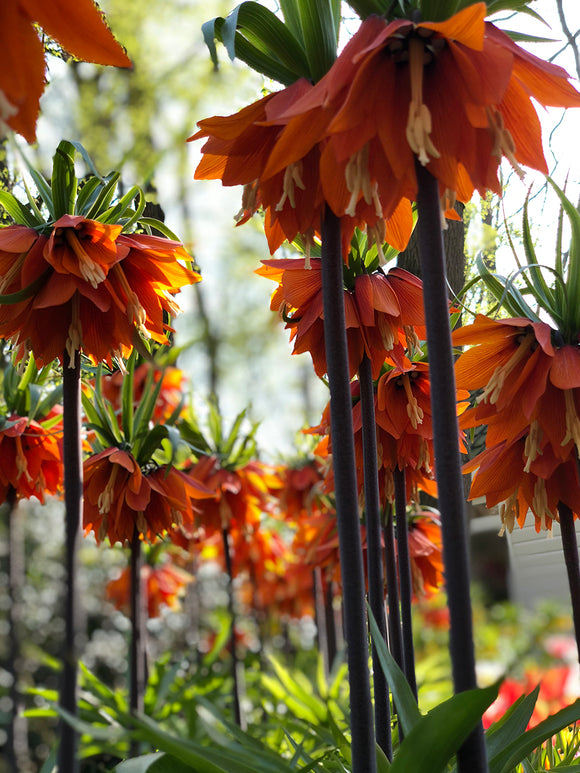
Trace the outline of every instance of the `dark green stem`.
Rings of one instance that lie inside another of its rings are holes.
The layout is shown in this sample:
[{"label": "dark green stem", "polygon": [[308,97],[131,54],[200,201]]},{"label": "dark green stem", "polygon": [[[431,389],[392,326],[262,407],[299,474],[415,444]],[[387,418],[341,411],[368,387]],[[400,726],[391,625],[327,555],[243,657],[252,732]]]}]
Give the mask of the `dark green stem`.
[{"label": "dark green stem", "polygon": [[387,515],[384,530],[385,557],[387,588],[388,614],[389,648],[393,657],[403,672],[405,672],[404,654],[403,650],[399,599],[398,576],[397,562],[395,548],[393,509],[391,505],[387,505]]},{"label": "dark green stem", "polygon": [[574,516],[571,509],[560,500],[558,507],[563,550],[568,579],[573,617],[574,628],[579,660],[580,658],[580,567],[576,532],[574,522]]},{"label": "dark green stem", "polygon": [[336,510],[343,592],[345,631],[349,672],[353,773],[376,773],[375,739],[368,664],[368,648],[364,580],[355,461],[351,397],[345,320],[340,221],[327,206],[322,225],[322,285],[324,320],[324,335],[330,396],[332,455],[335,485]]},{"label": "dark green stem", "polygon": [[239,675],[238,671],[239,667],[237,655],[237,651],[235,634],[236,630],[236,614],[234,601],[233,572],[233,568],[229,540],[229,531],[227,527],[222,528],[223,545],[225,558],[226,570],[228,578],[228,611],[231,625],[230,642],[230,649],[232,660],[232,671],[233,685],[232,694],[234,714],[234,720],[238,726],[244,729],[244,724],[241,709],[240,690]]},{"label": "dark green stem", "polygon": [[[142,713],[144,708],[145,676],[145,648],[144,644],[145,622],[145,601],[142,590],[142,546],[138,530],[135,529],[130,548],[131,557],[130,562],[131,596],[130,603],[131,625],[130,662],[130,684],[129,705],[131,713]],[[136,756],[139,751],[139,742],[132,742],[131,756]]]},{"label": "dark green stem", "polygon": [[[65,639],[63,653],[63,667],[60,706],[73,716],[77,715],[78,638],[80,633],[78,579],[78,550],[81,536],[82,494],[83,477],[82,472],[80,389],[80,353],[76,351],[73,367],[69,367],[69,355],[65,351],[63,360],[63,430],[64,495],[65,505]],[[79,767],[77,750],[78,738],[76,731],[66,722],[62,722],[59,752],[59,773],[75,773]]]},{"label": "dark green stem", "polygon": [[22,619],[22,597],[25,581],[25,552],[22,514],[18,512],[17,493],[13,486],[9,486],[4,503],[3,516],[6,512],[8,533],[7,569],[8,581],[8,656],[5,668],[11,679],[9,694],[11,705],[11,717],[7,729],[6,754],[9,767],[15,771],[30,769],[27,718],[23,716],[24,702],[20,689],[20,675],[22,671],[21,625]]},{"label": "dark green stem", "polygon": [[[370,361],[365,354],[359,368],[359,373],[362,425],[365,512],[367,555],[367,570],[369,605],[384,640],[386,641],[386,626],[381,525],[381,511],[379,497],[375,409],[375,396]],[[373,685],[374,691],[375,729],[377,742],[383,750],[388,759],[392,760],[392,746],[389,689],[387,681],[379,660],[376,648],[372,642]]]},{"label": "dark green stem", "polygon": [[412,618],[412,578],[408,539],[408,529],[406,509],[407,501],[406,491],[405,470],[401,470],[397,467],[393,472],[395,493],[396,525],[397,554],[398,560],[402,630],[402,640],[404,656],[405,673],[409,684],[417,699],[417,691],[413,637]]},{"label": "dark green stem", "polygon": [[[456,391],[449,314],[438,181],[416,161],[418,185],[418,222],[429,357],[434,438],[434,451],[439,503],[441,514],[446,585],[450,615],[450,650],[455,693],[476,687],[475,657],[470,592],[470,574],[466,515],[458,439],[458,427],[456,409]],[[487,773],[486,752],[481,722],[458,752],[458,773]]]}]

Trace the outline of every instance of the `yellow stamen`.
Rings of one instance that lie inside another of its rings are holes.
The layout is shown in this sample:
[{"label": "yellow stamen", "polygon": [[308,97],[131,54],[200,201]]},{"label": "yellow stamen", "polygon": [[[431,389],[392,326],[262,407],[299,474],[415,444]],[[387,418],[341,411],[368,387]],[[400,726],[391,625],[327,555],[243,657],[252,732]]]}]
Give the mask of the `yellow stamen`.
[{"label": "yellow stamen", "polygon": [[541,427],[535,419],[531,424],[525,443],[524,454],[527,460],[524,469],[526,473],[530,472],[531,465],[539,455],[542,455],[542,451],[539,447],[543,434]]},{"label": "yellow stamen", "polygon": [[540,517],[540,530],[544,531],[548,530],[546,519],[546,517],[553,519],[554,517],[548,507],[547,493],[546,489],[545,482],[542,478],[537,478],[534,488],[534,493],[532,501],[532,508],[536,517]]},{"label": "yellow stamen", "polygon": [[306,187],[301,178],[302,172],[302,162],[298,161],[290,164],[286,167],[283,180],[283,193],[275,208],[276,211],[281,211],[284,207],[287,199],[293,209],[296,207],[295,196],[295,188],[302,190]]},{"label": "yellow stamen", "polygon": [[246,213],[250,212],[253,214],[257,208],[258,179],[244,185],[242,193],[242,206],[238,213],[234,216],[234,220],[238,222],[243,219]]},{"label": "yellow stamen", "polygon": [[486,402],[489,400],[489,404],[495,404],[499,398],[504,385],[507,378],[520,362],[525,358],[535,341],[534,333],[528,333],[521,341],[515,352],[505,364],[497,367],[482,394],[478,397],[477,402]]},{"label": "yellow stamen", "polygon": [[0,281],[0,294],[4,294],[6,290],[12,283],[16,276],[19,274],[25,259],[28,253],[25,252],[20,254],[12,264],[5,275]]},{"label": "yellow stamen", "polygon": [[304,266],[305,270],[311,270],[311,250],[314,243],[314,231],[311,227],[303,236],[304,240]]},{"label": "yellow stamen", "polygon": [[404,325],[403,330],[405,334],[406,340],[406,346],[410,356],[420,353],[421,349],[420,341],[415,329],[412,325]]},{"label": "yellow stamen", "polygon": [[106,278],[106,274],[102,267],[97,262],[96,264],[83,248],[75,230],[67,227],[63,231],[65,239],[73,251],[79,262],[79,269],[82,277],[91,284],[92,288],[97,288],[98,284],[102,282]]},{"label": "yellow stamen", "polygon": [[409,39],[409,63],[411,94],[411,99],[406,134],[409,145],[423,166],[429,164],[430,158],[439,158],[440,154],[434,145],[430,137],[432,129],[431,115],[429,109],[423,102],[424,45],[424,41],[417,37]]},{"label": "yellow stamen", "polygon": [[504,536],[506,529],[510,533],[512,533],[515,523],[519,515],[518,491],[514,491],[508,498],[508,499],[501,503],[499,509],[502,525],[498,536]]},{"label": "yellow stamen", "polygon": [[128,320],[131,325],[135,324],[142,336],[148,340],[151,336],[145,325],[147,318],[145,310],[141,304],[138,297],[131,287],[122,268],[118,263],[113,268],[115,275],[118,279],[126,297],[126,311]]},{"label": "yellow stamen", "polygon": [[345,179],[347,188],[351,194],[348,206],[345,210],[345,214],[355,218],[356,214],[356,206],[362,194],[366,204],[374,204],[376,217],[382,218],[382,207],[378,193],[378,185],[377,181],[371,182],[368,164],[369,148],[367,143],[366,145],[350,157],[345,168]]},{"label": "yellow stamen", "polygon": [[573,440],[578,453],[580,453],[580,421],[577,414],[573,391],[569,389],[564,390],[565,400],[565,408],[566,434],[560,445],[565,446],[571,440]]},{"label": "yellow stamen", "polygon": [[114,501],[114,486],[118,474],[119,468],[118,464],[114,464],[108,481],[103,491],[99,495],[97,502],[99,510],[99,514],[104,515],[108,514]]},{"label": "yellow stamen", "polygon": [[488,126],[492,139],[493,146],[491,153],[500,163],[503,156],[507,159],[518,176],[523,180],[526,175],[515,158],[516,148],[512,135],[505,127],[503,116],[496,108],[487,107],[486,112],[488,120]]},{"label": "yellow stamen", "polygon": [[393,331],[393,328],[385,314],[377,314],[377,325],[385,351],[391,351],[393,348],[395,340],[395,335]]},{"label": "yellow stamen", "polygon": [[422,409],[418,404],[417,400],[413,394],[410,383],[409,375],[406,373],[401,375],[401,381],[404,387],[408,402],[406,408],[413,429],[417,429],[418,424],[422,424],[424,413]]},{"label": "yellow stamen", "polygon": [[419,446],[419,453],[417,461],[417,469],[424,469],[427,474],[431,473],[429,447],[427,442],[425,438],[420,437]]},{"label": "yellow stamen", "polygon": [[23,473],[29,483],[33,480],[28,471],[28,465],[27,460],[22,447],[22,438],[18,436],[15,439],[16,448],[17,450],[16,457],[17,477],[17,481]]},{"label": "yellow stamen", "polygon": [[380,219],[372,226],[367,225],[367,242],[376,244],[379,261],[379,266],[385,266],[387,262],[383,249],[383,245],[386,240],[386,224],[380,213],[379,214]]}]

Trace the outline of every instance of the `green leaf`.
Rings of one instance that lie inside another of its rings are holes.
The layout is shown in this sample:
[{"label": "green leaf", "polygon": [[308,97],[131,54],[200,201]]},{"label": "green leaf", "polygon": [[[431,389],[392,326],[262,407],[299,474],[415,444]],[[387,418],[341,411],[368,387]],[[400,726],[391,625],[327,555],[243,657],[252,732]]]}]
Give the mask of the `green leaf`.
[{"label": "green leaf", "polygon": [[508,710],[499,721],[490,726],[486,733],[486,743],[489,763],[490,773],[494,773],[493,759],[506,747],[513,741],[524,733],[533,713],[539,692],[539,685],[533,692],[526,696],[521,696]]},{"label": "green leaf", "polygon": [[191,773],[192,769],[190,766],[171,756],[162,752],[157,752],[126,760],[117,765],[114,770],[120,773]]},{"label": "green leaf", "polygon": [[214,40],[224,43],[231,59],[238,58],[245,62],[253,69],[285,85],[289,85],[301,77],[310,77],[308,60],[300,43],[278,17],[259,3],[248,0],[237,7],[227,18],[217,17],[205,23],[202,27],[202,32],[213,62],[218,67],[218,58]]},{"label": "green leaf", "polygon": [[[381,666],[389,684],[405,736],[409,735],[412,730],[422,719],[415,697],[403,673],[388,650],[371,610],[367,605],[371,638],[376,650]],[[410,770],[414,770],[411,766]]]},{"label": "green leaf", "polygon": [[411,731],[407,734],[394,759],[389,773],[438,773],[445,769],[450,759],[481,719],[484,712],[498,696],[499,683],[483,689],[477,689],[461,692],[436,707],[420,718]]},{"label": "green leaf", "polygon": [[95,220],[99,215],[109,207],[116,192],[117,185],[120,178],[120,172],[113,172],[101,182],[101,189],[96,197],[92,196],[89,202],[88,200],[86,206],[88,211],[82,213],[85,218]]},{"label": "green leaf", "polygon": [[388,3],[383,0],[347,0],[348,5],[355,11],[362,20],[373,14],[382,15],[386,12]]},{"label": "green leaf", "polygon": [[141,214],[144,208],[144,194],[138,186],[132,186],[123,197],[119,200],[117,204],[111,207],[97,216],[96,219],[100,222],[108,224],[118,224],[129,211],[133,214],[130,218],[134,223],[136,220],[135,213],[132,209],[132,205],[135,198],[139,197],[139,199],[142,204]]},{"label": "green leaf", "polygon": [[335,4],[328,0],[296,0],[299,11],[304,40],[304,46],[308,60],[310,76],[314,82],[320,80],[330,69],[336,58],[340,14]]},{"label": "green leaf", "polygon": [[540,723],[520,736],[505,747],[490,762],[490,773],[509,773],[529,754],[546,740],[570,725],[580,720],[580,698],[571,705],[565,708]]},{"label": "green leaf", "polygon": [[98,177],[91,177],[81,182],[75,205],[75,214],[79,215],[86,216],[86,212],[94,203],[97,198],[104,183]]},{"label": "green leaf", "polygon": [[[568,273],[566,285],[569,299],[580,299],[580,214],[572,202],[567,198],[562,190],[556,185],[552,179],[548,177],[548,181],[560,199],[561,204],[567,215],[570,222],[571,232],[571,238],[568,261]],[[575,303],[575,313],[570,321],[573,329],[576,333],[580,328],[580,303]]]},{"label": "green leaf", "polygon": [[134,374],[137,352],[133,349],[129,358],[126,364],[127,374],[123,377],[121,393],[121,416],[124,438],[129,443],[133,443],[134,415]]},{"label": "green leaf", "polygon": [[73,214],[77,187],[77,180],[74,167],[75,151],[74,144],[64,140],[59,143],[53,158],[53,168],[51,186],[55,220],[66,214]]},{"label": "green leaf", "polygon": [[45,224],[43,220],[34,214],[12,194],[4,190],[0,190],[0,204],[6,211],[15,223],[27,226],[33,228]]},{"label": "green leaf", "polygon": [[181,241],[174,232],[169,229],[164,223],[154,218],[140,217],[138,222],[148,229],[155,229],[161,232],[168,239],[181,243]]}]

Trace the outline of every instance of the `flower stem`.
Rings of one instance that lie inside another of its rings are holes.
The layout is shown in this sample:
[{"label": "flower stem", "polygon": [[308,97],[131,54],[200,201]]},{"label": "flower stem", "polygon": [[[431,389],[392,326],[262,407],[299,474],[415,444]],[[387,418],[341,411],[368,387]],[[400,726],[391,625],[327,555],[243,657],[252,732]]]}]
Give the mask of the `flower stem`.
[{"label": "flower stem", "polygon": [[324,335],[330,395],[332,453],[335,485],[336,511],[341,569],[343,580],[343,600],[350,692],[353,773],[376,773],[376,762],[374,728],[370,689],[364,579],[356,477],[352,412],[345,319],[340,221],[327,206],[322,223],[322,284],[324,323]]},{"label": "flower stem", "polygon": [[[144,600],[142,590],[142,546],[138,530],[135,528],[130,548],[131,558],[130,568],[131,586],[131,598],[130,602],[131,610],[130,679],[129,707],[131,713],[143,712],[144,706],[145,676],[144,621]],[[136,756],[139,751],[139,742],[133,742],[131,750],[131,756]]]},{"label": "flower stem", "polygon": [[386,575],[387,585],[389,642],[391,654],[402,671],[405,671],[399,600],[398,576],[395,546],[393,511],[392,505],[387,504],[387,515],[384,530]]},{"label": "flower stem", "polygon": [[23,716],[24,702],[20,687],[20,676],[22,669],[21,625],[22,621],[22,596],[25,583],[25,555],[23,515],[18,509],[16,489],[9,484],[3,506],[2,516],[6,513],[8,533],[8,549],[6,555],[8,583],[7,593],[8,597],[8,650],[5,668],[11,680],[9,694],[11,702],[10,721],[6,728],[7,736],[5,747],[8,767],[14,771],[30,769],[27,718]]},{"label": "flower stem", "polygon": [[[450,650],[455,693],[476,687],[475,658],[470,590],[470,575],[466,518],[458,438],[458,427],[456,409],[456,393],[442,233],[438,181],[416,160],[418,187],[418,222],[431,383],[431,399],[433,410],[434,449],[439,505],[441,516],[446,585],[450,615]],[[458,752],[458,773],[487,773],[486,752],[481,722]]]},{"label": "flower stem", "polygon": [[406,507],[407,503],[405,473],[405,469],[401,470],[397,467],[393,472],[395,493],[397,550],[399,574],[402,632],[402,640],[404,656],[405,672],[408,682],[417,699],[417,693],[411,607],[412,603],[412,582],[408,538],[408,531]]},{"label": "flower stem", "polygon": [[[364,354],[359,370],[360,394],[361,401],[364,478],[365,515],[367,550],[367,570],[369,605],[382,636],[386,640],[386,625],[384,595],[383,556],[381,534],[381,518],[379,496],[375,407],[375,398],[370,359]],[[392,760],[392,745],[389,688],[373,642],[371,646],[373,670],[374,704],[376,739],[388,759]]]},{"label": "flower stem", "polygon": [[560,500],[558,508],[563,550],[569,585],[576,641],[579,659],[580,659],[580,567],[576,532],[574,522],[574,516],[571,509]]},{"label": "flower stem", "polygon": [[[65,350],[63,361],[63,442],[65,521],[65,570],[66,574],[65,603],[65,638],[63,656],[63,668],[60,706],[73,716],[77,716],[77,688],[79,620],[78,565],[78,551],[81,534],[82,496],[82,464],[80,390],[80,352],[75,352],[73,367],[68,367],[69,355]],[[79,767],[77,750],[78,734],[66,721],[61,724],[59,755],[59,773],[75,773]]]},{"label": "flower stem", "polygon": [[231,623],[230,644],[230,648],[232,660],[232,671],[233,685],[232,694],[234,714],[234,719],[237,725],[245,730],[241,711],[240,688],[238,670],[239,666],[238,663],[235,633],[236,629],[236,617],[234,601],[233,574],[233,568],[229,540],[229,531],[227,527],[222,528],[222,536],[226,568],[228,579],[228,611]]}]

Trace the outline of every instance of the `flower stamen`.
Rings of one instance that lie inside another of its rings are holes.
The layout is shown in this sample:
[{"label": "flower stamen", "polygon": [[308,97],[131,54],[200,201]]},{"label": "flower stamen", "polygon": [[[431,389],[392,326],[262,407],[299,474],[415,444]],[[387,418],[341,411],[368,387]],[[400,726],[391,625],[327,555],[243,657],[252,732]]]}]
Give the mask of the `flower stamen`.
[{"label": "flower stamen", "polygon": [[302,161],[292,163],[287,166],[284,172],[283,185],[283,193],[275,208],[276,211],[281,211],[284,207],[287,199],[292,209],[296,209],[295,192],[296,187],[304,191],[306,187],[301,177],[302,173]]},{"label": "flower stamen", "polygon": [[409,39],[409,62],[411,97],[406,133],[407,140],[412,150],[418,157],[421,164],[425,167],[429,162],[431,157],[436,159],[440,157],[440,153],[434,145],[430,137],[432,126],[431,114],[428,108],[423,102],[423,79],[425,46],[424,41],[417,37]]}]

